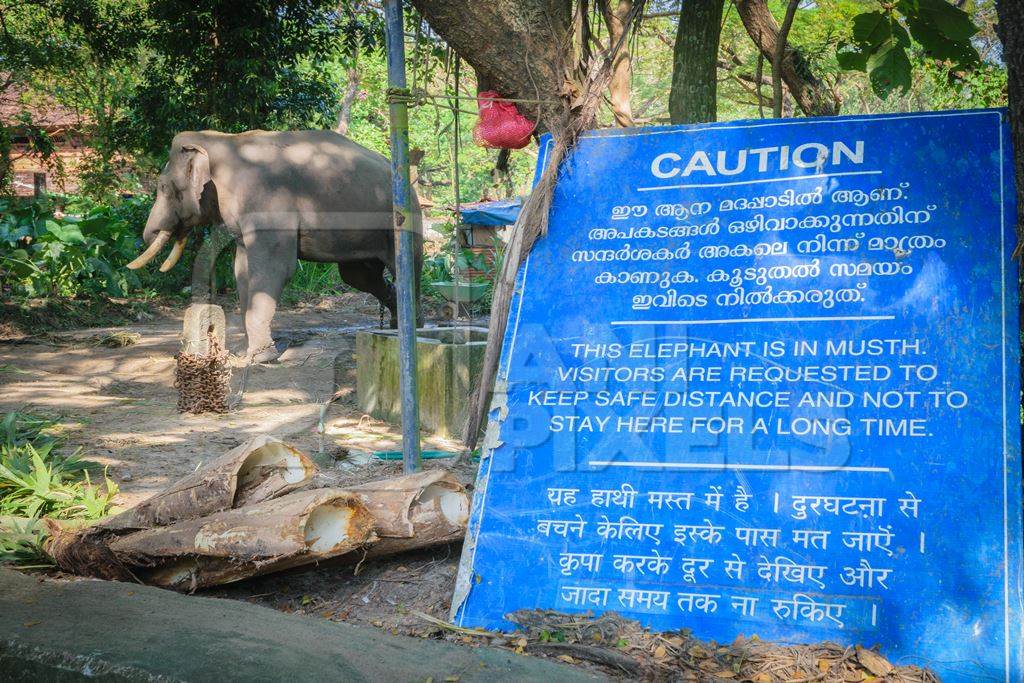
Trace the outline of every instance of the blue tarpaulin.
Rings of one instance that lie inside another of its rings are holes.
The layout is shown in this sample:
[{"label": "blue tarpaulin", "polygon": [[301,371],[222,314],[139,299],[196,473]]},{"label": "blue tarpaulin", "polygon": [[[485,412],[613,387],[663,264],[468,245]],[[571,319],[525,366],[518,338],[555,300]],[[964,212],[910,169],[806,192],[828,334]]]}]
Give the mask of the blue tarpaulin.
[{"label": "blue tarpaulin", "polygon": [[521,199],[503,200],[477,203],[473,204],[463,204],[461,208],[461,219],[463,223],[475,225],[492,226],[503,226],[513,224],[518,216],[521,208]]}]

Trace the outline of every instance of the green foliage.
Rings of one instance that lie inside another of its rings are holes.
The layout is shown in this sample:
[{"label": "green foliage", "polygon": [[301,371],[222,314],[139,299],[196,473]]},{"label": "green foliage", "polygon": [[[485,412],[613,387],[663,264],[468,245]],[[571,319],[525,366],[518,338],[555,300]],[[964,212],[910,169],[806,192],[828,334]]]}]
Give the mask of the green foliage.
[{"label": "green foliage", "polygon": [[[332,0],[256,0],[242,3],[229,0],[30,0],[0,4],[0,65],[4,80],[70,109],[78,120],[75,126],[90,140],[80,172],[82,193],[107,202],[121,189],[138,189],[140,180],[129,158],[136,155],[152,171],[152,158],[161,159],[172,136],[181,130],[211,128],[231,132],[257,128],[272,129],[301,128],[319,125],[332,119],[338,97],[337,82],[327,75],[326,62],[350,58],[358,50],[375,50],[382,44],[382,21],[378,12],[354,12],[355,3]],[[0,180],[10,178],[3,141],[11,135],[6,121],[0,136]]]},{"label": "green foliage", "polygon": [[12,412],[0,417],[0,562],[12,562],[20,564],[40,564],[46,561],[40,547],[46,530],[35,521],[45,518],[60,520],[98,520],[110,512],[119,488],[104,474],[104,486],[100,488],[91,482],[87,463],[78,458],[77,453],[64,459],[55,452],[61,440],[46,433],[55,423],[31,414]]},{"label": "green foliage", "polygon": [[52,176],[58,179],[64,178],[64,166],[61,158],[56,152],[56,144],[49,132],[35,122],[28,111],[20,111],[8,125],[0,125],[0,195],[12,195],[13,165],[12,159],[13,139],[16,135],[21,140],[21,155],[34,160]]},{"label": "green foliage", "polygon": [[88,470],[93,465],[81,459],[77,452],[65,458],[56,453],[63,439],[54,433],[58,422],[35,414],[22,412],[10,412],[0,416],[0,515],[34,518],[74,519],[95,520],[107,514],[118,491],[118,486],[104,475],[104,486],[102,490],[91,484]]},{"label": "green foliage", "polygon": [[880,11],[863,12],[853,18],[852,41],[840,43],[835,56],[840,67],[847,70],[866,71],[875,94],[884,99],[894,92],[907,93],[911,87],[912,62],[909,53],[912,48],[912,41],[919,46],[927,58],[949,63],[961,69],[972,70],[980,66],[980,56],[970,40],[979,30],[967,13],[943,0],[900,0],[894,3],[882,3]]},{"label": "green foliage", "polygon": [[[422,273],[422,291],[424,296],[434,299],[439,304],[447,301],[444,295],[434,284],[441,282],[469,282],[482,283],[487,285],[484,295],[471,305],[481,313],[489,310],[493,295],[493,284],[501,269],[504,256],[503,245],[497,240],[494,256],[492,260],[469,249],[448,249],[444,252],[424,258]],[[468,273],[470,268],[483,274],[472,276]],[[445,226],[450,230],[452,226]]]},{"label": "green foliage", "polygon": [[352,289],[341,280],[337,263],[322,263],[302,261],[298,261],[295,272],[285,288],[282,297],[283,301],[287,304],[293,304],[300,301],[307,301],[321,297],[335,295]]},{"label": "green foliage", "polygon": [[43,516],[62,519],[96,519],[103,516],[110,507],[118,486],[105,477],[105,490],[92,486],[86,465],[75,457],[60,459],[52,453],[52,444],[39,449],[29,442],[15,447],[5,446],[0,453],[0,515],[36,518]]},{"label": "green foliage", "polygon": [[46,529],[36,520],[17,518],[0,519],[0,564],[6,563],[19,566],[24,569],[35,568],[44,568],[52,566],[53,562],[43,550],[43,546],[46,536]]},{"label": "green foliage", "polygon": [[35,443],[38,447],[44,448],[58,440],[47,433],[57,424],[52,420],[36,414],[20,412],[11,412],[3,415],[0,421],[0,452],[5,448],[12,448],[25,443]]},{"label": "green foliage", "polygon": [[[153,57],[132,105],[137,147],[162,154],[172,136],[179,131],[210,128],[231,133],[258,128],[275,129],[307,127],[313,119],[330,118],[338,98],[337,85],[326,76],[321,66],[344,46],[338,39],[341,26],[336,0],[256,0],[240,3],[230,0],[149,0],[147,18],[153,26],[145,41]],[[362,26],[352,27],[353,41],[358,44]]]},{"label": "green foliage", "polygon": [[944,109],[967,108],[985,108],[1006,106],[1007,80],[1006,69],[986,63],[971,71],[964,73],[957,72],[954,68],[940,63],[929,63],[923,67],[934,89],[934,99],[938,108]]},{"label": "green foliage", "polygon": [[452,256],[445,254],[437,254],[423,258],[423,263],[422,276],[423,290],[433,292],[432,282],[451,282],[453,279],[452,268]]},{"label": "green foliage", "polygon": [[[26,89],[22,100],[26,107],[42,96],[61,103],[79,117],[88,157],[74,172],[93,204],[75,200],[57,216],[55,203],[0,204],[0,292],[19,297],[62,296],[95,297],[180,292],[189,285],[189,259],[165,275],[150,267],[132,274],[121,267],[137,254],[147,200],[120,201],[119,189],[148,186],[173,134],[183,129],[210,127],[225,130],[335,127],[342,98],[352,93],[348,137],[382,154],[389,154],[387,87],[380,5],[359,0],[258,0],[242,3],[225,0],[0,0],[4,23],[0,36],[0,80]],[[805,57],[813,73],[843,99],[843,114],[1005,105],[1006,74],[995,36],[994,0],[967,0],[960,10],[945,0],[821,0],[800,4],[789,40]],[[462,62],[459,136],[450,102],[430,98],[410,108],[410,146],[423,152],[417,192],[435,203],[431,219],[452,215],[456,145],[462,203],[528,192],[536,155],[534,146],[512,153],[508,183],[492,174],[498,153],[473,144],[475,82],[472,68]],[[765,115],[757,96],[771,98],[771,60],[761,60],[731,3],[723,18],[719,76],[719,119],[726,120]],[[630,44],[634,62],[632,103],[638,126],[666,123],[676,15],[647,19]],[[455,93],[454,57],[411,9],[407,14],[407,69],[411,88],[438,96]],[[28,116],[0,124],[0,181],[9,174],[13,135],[29,140],[28,155],[48,160],[59,176],[53,139]],[[286,291],[286,299],[340,291],[344,287],[333,264],[302,264]],[[426,261],[424,281],[450,279],[457,255]],[[217,259],[217,281],[231,283],[230,254]],[[786,0],[769,0],[770,10],[781,20]],[[664,10],[679,7],[674,1],[656,5]],[[611,124],[610,113],[604,110],[599,121]],[[759,60],[762,85],[755,88]]]},{"label": "green foliage", "polygon": [[[21,105],[27,109],[34,106],[47,111],[58,103],[76,119],[74,128],[89,140],[79,170],[81,191],[94,198],[112,199],[120,188],[135,188],[137,181],[132,169],[125,162],[123,144],[128,101],[146,68],[144,40],[150,25],[144,20],[147,0],[30,0],[0,8],[4,22],[0,38],[0,57],[8,82],[22,90]],[[9,136],[24,129],[13,126],[1,126]],[[0,168],[0,179],[9,177],[9,168]]]},{"label": "green foliage", "polygon": [[139,236],[151,203],[149,198],[128,199],[116,206],[100,205],[81,198],[46,198],[36,200],[0,199],[0,290],[22,297],[58,296],[63,297],[92,296],[122,296],[142,289],[145,285],[137,273],[122,267],[138,253],[140,243]]}]

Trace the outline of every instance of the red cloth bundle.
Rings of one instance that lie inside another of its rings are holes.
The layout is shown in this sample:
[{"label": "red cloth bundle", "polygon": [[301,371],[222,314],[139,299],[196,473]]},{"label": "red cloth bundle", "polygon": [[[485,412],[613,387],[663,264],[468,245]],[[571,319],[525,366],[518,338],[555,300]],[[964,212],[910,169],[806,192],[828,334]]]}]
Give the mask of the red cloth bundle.
[{"label": "red cloth bundle", "polygon": [[474,140],[481,146],[493,148],[521,149],[529,143],[531,135],[537,124],[520,114],[515,104],[503,99],[494,91],[482,91],[477,96],[479,115],[473,130]]}]

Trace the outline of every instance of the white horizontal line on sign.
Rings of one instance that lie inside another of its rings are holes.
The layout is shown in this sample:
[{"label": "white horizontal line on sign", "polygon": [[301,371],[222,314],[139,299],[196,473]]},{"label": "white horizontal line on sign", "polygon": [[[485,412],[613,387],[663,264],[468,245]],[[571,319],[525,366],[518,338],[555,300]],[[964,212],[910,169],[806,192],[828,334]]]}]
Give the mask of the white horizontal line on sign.
[{"label": "white horizontal line on sign", "polygon": [[856,472],[889,473],[890,469],[886,467],[856,466],[804,465],[770,465],[715,463],[644,462],[612,461],[589,461],[589,465],[595,467],[665,468],[670,469],[730,470],[779,471],[828,472]]},{"label": "white horizontal line on sign", "polygon": [[862,321],[895,320],[895,315],[868,315],[864,316],[828,316],[794,317],[739,318],[727,319],[681,320],[641,321],[612,321],[608,324],[623,326],[674,325],[702,325],[744,323],[781,322],[843,321]]},{"label": "white horizontal line on sign", "polygon": [[641,192],[680,189],[692,189],[735,186],[775,182],[783,182],[838,177],[845,176],[876,175],[881,174],[882,170],[874,170],[870,171],[858,171],[818,174],[759,179],[718,183],[681,184],[643,187],[638,187],[636,191]]}]

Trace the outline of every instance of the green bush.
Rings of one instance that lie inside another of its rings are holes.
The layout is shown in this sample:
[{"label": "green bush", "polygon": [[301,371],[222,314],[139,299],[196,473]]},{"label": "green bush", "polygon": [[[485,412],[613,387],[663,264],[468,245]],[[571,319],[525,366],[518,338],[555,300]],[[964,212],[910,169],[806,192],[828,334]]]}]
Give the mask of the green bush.
[{"label": "green bush", "polygon": [[352,288],[342,281],[337,263],[324,263],[304,261],[297,261],[295,272],[284,290],[282,300],[286,304],[293,304],[313,298],[336,295],[343,292],[352,291]]},{"label": "green bush", "polygon": [[129,294],[153,294],[138,274],[122,267],[137,254],[141,245],[140,235],[152,200],[147,197],[125,199],[118,206],[99,205],[78,197],[45,197],[35,200],[0,198],[0,289],[17,297],[58,297],[125,296]]},{"label": "green bush", "polygon": [[110,513],[118,488],[104,473],[102,489],[92,483],[88,472],[89,464],[79,458],[77,453],[63,458],[55,451],[61,440],[46,433],[54,422],[30,414],[13,412],[0,417],[0,562],[36,565],[47,562],[41,547],[47,528],[40,522],[43,518],[81,522],[100,519]]}]

